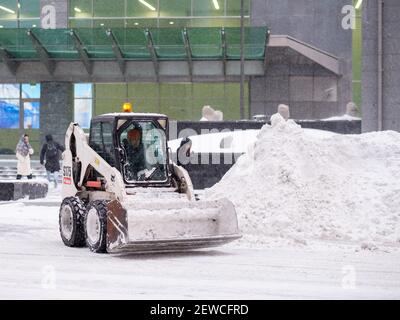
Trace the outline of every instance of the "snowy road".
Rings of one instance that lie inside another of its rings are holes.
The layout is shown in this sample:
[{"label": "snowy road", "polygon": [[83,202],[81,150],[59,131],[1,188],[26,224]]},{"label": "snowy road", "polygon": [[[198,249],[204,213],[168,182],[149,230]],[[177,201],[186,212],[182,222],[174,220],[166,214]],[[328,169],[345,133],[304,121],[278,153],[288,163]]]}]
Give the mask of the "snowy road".
[{"label": "snowy road", "polygon": [[400,299],[400,252],[392,253],[333,249],[285,248],[248,248],[236,244],[211,250],[172,254],[115,256],[93,254],[86,248],[77,249],[65,247],[59,238],[58,229],[58,208],[56,202],[50,199],[48,203],[44,202],[34,205],[21,202],[9,204],[0,203],[0,299],[24,298],[35,299],[81,298],[120,299],[296,299],[323,299],[327,298],[340,299],[354,298],[361,299],[377,298]]}]

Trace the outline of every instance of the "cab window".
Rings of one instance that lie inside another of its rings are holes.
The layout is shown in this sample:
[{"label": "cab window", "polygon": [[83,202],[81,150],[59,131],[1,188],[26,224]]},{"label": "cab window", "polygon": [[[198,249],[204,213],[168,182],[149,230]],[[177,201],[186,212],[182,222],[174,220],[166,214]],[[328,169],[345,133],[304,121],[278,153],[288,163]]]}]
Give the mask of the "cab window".
[{"label": "cab window", "polygon": [[91,128],[89,145],[93,149],[109,164],[114,167],[115,165],[115,157],[113,143],[113,127],[111,122],[98,122],[92,124]]}]

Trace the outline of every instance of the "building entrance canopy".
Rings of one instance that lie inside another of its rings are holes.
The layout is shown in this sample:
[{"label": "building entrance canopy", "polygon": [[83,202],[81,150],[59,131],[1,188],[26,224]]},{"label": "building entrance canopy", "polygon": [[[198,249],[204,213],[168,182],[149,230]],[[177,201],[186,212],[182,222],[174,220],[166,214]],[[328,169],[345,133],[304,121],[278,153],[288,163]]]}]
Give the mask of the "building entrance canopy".
[{"label": "building entrance canopy", "polygon": [[[222,76],[227,76],[237,73],[237,64],[240,60],[240,28],[206,28],[156,28],[152,29],[124,28],[109,29],[99,28],[45,29],[0,29],[0,51],[1,57],[8,70],[12,75],[17,76],[23,71],[28,74],[31,68],[37,68],[37,63],[41,63],[49,75],[59,78],[58,72],[67,67],[65,75],[75,77],[74,68],[76,63],[83,64],[86,75],[92,76],[96,74],[96,66],[106,65],[105,71],[112,66],[107,65],[111,62],[118,66],[120,75],[125,75],[135,68],[138,76],[201,76],[201,71],[206,76],[216,72],[212,62],[204,71],[204,65],[195,63],[202,61],[219,62],[221,68],[220,72]],[[252,73],[251,61],[264,62],[269,38],[269,31],[267,27],[245,27],[244,57],[249,66],[249,74]],[[149,64],[153,64],[153,68],[142,75],[139,71]],[[42,80],[43,72],[39,72],[35,75]],[[232,61],[236,61],[236,67],[227,65]],[[36,78],[32,69],[31,76]],[[24,63],[24,70],[20,70]],[[114,76],[111,69],[110,75]]]}]

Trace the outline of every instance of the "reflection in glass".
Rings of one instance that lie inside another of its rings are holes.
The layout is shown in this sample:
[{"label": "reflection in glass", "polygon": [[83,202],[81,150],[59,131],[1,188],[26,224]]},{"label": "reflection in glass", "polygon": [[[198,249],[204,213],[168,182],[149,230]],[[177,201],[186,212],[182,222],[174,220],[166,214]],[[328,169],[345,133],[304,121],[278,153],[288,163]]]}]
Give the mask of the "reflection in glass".
[{"label": "reflection in glass", "polygon": [[20,95],[20,88],[19,84],[0,84],[0,98],[15,98],[19,99]]},{"label": "reflection in glass", "polygon": [[32,99],[33,98],[40,98],[40,84],[22,84],[22,98],[28,98]]},{"label": "reflection in glass", "polygon": [[124,19],[96,19],[94,20],[93,21],[93,27],[96,28],[122,28],[125,26]]},{"label": "reflection in glass", "polygon": [[3,28],[16,28],[18,27],[17,22],[17,20],[0,20],[0,29]]},{"label": "reflection in glass", "polygon": [[19,128],[19,111],[20,107],[19,104],[19,100],[15,100],[7,99],[0,98],[0,128],[17,129]]},{"label": "reflection in glass", "polygon": [[[19,17],[22,18],[31,18],[40,17],[40,0],[19,0],[19,5],[20,3],[19,10]],[[0,3],[2,2],[1,0]]]},{"label": "reflection in glass", "polygon": [[[142,0],[142,3],[138,0],[130,0],[132,1],[127,1],[127,9],[126,16],[129,17],[157,17],[158,12],[157,14],[158,9],[157,4],[158,0]],[[152,7],[157,10],[152,10],[151,7]]]},{"label": "reflection in glass", "polygon": [[160,5],[160,17],[183,17],[190,16],[191,14],[191,0],[177,0],[173,1],[167,0],[161,0],[159,1]]},{"label": "reflection in glass", "polygon": [[126,27],[129,28],[133,28],[131,27],[138,28],[144,28],[157,27],[157,19],[140,19],[132,18],[130,19],[126,19]]},{"label": "reflection in glass", "polygon": [[70,10],[70,15],[71,17],[82,18],[92,17],[92,0],[70,0],[70,6],[69,4]]},{"label": "reflection in glass", "polygon": [[[240,16],[241,14],[241,1],[235,0],[225,0],[227,1],[226,8],[226,15],[229,16]],[[244,1],[244,15],[247,16],[250,14],[250,1]]]},{"label": "reflection in glass", "polygon": [[38,101],[36,102],[24,102],[24,129],[39,129],[40,127],[40,102]]},{"label": "reflection in glass", "polygon": [[39,28],[41,26],[40,23],[40,19],[26,19],[22,20],[19,20],[19,27],[22,28]]},{"label": "reflection in glass", "polygon": [[92,84],[90,83],[78,83],[74,85],[74,94],[75,98],[92,98]]},{"label": "reflection in glass", "polygon": [[[125,1],[123,0],[113,0],[112,2],[108,0],[94,0],[93,3],[94,17],[124,17],[125,13]],[[133,1],[128,1],[131,2]]]},{"label": "reflection in glass", "polygon": [[193,16],[224,16],[225,10],[225,1],[223,0],[195,0],[197,1],[193,1]]},{"label": "reflection in glass", "polygon": [[84,129],[90,128],[90,123],[92,115],[92,99],[75,99],[74,112],[74,121],[76,122]]},{"label": "reflection in glass", "polygon": [[0,3],[0,19],[16,19],[17,17],[17,1],[15,0],[1,0]]}]

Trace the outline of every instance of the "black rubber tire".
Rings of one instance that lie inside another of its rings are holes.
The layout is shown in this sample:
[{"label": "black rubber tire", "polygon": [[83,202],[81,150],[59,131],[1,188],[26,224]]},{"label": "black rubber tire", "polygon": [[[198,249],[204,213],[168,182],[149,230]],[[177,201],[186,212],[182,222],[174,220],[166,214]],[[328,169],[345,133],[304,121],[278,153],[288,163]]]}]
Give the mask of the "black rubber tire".
[{"label": "black rubber tire", "polygon": [[[86,212],[85,206],[81,200],[77,197],[66,197],[62,202],[59,213],[59,229],[61,238],[65,245],[71,247],[85,247],[86,243],[84,224],[84,219]],[[68,239],[63,235],[61,223],[62,223],[61,214],[62,210],[64,206],[69,206],[72,212],[72,231],[70,239]]]},{"label": "black rubber tire", "polygon": [[85,216],[85,231],[86,243],[92,252],[99,253],[106,253],[107,251],[106,245],[107,235],[107,201],[103,200],[96,200],[88,204],[87,211],[88,213],[91,209],[95,209],[95,210],[100,222],[100,235],[98,241],[95,243],[91,243],[88,238],[87,229],[88,215]]}]

